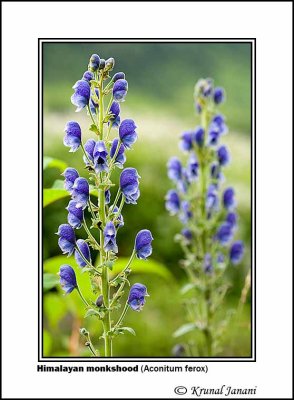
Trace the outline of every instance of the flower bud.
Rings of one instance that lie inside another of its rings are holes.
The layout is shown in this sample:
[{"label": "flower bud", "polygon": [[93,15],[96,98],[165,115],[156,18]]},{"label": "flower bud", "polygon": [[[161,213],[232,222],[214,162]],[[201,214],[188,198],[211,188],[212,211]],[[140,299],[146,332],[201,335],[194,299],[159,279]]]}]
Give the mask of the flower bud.
[{"label": "flower bud", "polygon": [[214,89],[213,97],[215,104],[219,104],[223,102],[225,99],[225,93],[223,88],[218,87]]},{"label": "flower bud", "polygon": [[103,304],[103,295],[101,295],[103,294],[99,295],[95,303],[97,307],[101,307]]},{"label": "flower bud", "polygon": [[230,250],[230,259],[233,264],[238,264],[241,260],[243,256],[244,252],[244,246],[242,241],[238,241],[234,243],[233,243]]},{"label": "flower bud", "polygon": [[92,72],[90,71],[86,71],[83,75],[83,79],[89,82],[90,81],[94,79],[94,76]]},{"label": "flower bud", "polygon": [[230,210],[234,208],[236,204],[234,197],[234,189],[230,187],[225,190],[223,194],[223,204],[226,209]]},{"label": "flower bud", "polygon": [[89,65],[89,69],[93,72],[98,70],[96,69],[98,69],[100,65],[102,60],[101,61],[99,55],[95,54],[93,54],[90,58]]},{"label": "flower bud", "polygon": [[99,70],[103,70],[105,67],[105,59],[100,59],[100,61]]},{"label": "flower bud", "polygon": [[114,82],[115,82],[119,79],[125,79],[125,74],[123,72],[119,72],[115,74],[112,79],[113,81]]},{"label": "flower bud", "polygon": [[228,164],[230,160],[230,155],[226,147],[227,146],[220,146],[217,151],[217,155],[219,163],[222,166],[224,166]]},{"label": "flower bud", "polygon": [[108,58],[105,62],[105,70],[110,71],[114,68],[115,62],[114,58]]}]

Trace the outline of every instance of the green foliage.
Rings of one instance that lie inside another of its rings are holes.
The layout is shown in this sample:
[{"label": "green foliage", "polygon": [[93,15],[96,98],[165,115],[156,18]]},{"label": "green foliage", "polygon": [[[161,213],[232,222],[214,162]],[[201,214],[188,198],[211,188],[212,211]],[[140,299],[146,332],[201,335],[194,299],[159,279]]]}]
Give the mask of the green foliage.
[{"label": "green foliage", "polygon": [[60,170],[60,172],[62,172],[67,168],[67,164],[64,161],[50,157],[46,156],[43,159],[43,170],[45,170],[48,168],[56,168]]}]

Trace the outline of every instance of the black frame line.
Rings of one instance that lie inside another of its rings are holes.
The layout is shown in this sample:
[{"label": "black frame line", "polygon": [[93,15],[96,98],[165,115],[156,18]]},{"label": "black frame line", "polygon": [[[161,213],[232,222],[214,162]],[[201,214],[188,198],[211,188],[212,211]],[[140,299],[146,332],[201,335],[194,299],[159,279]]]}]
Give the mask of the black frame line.
[{"label": "black frame line", "polygon": [[[96,362],[101,363],[114,362],[118,363],[123,362],[200,362],[256,362],[256,38],[179,38],[152,38],[148,39],[142,38],[102,38],[98,39],[80,38],[38,38],[38,126],[39,130],[38,135],[38,363],[57,362],[83,362],[87,363]],[[64,357],[60,356],[50,357],[43,357],[43,317],[44,313],[43,306],[42,282],[43,270],[43,238],[42,234],[43,220],[43,119],[43,103],[44,89],[43,68],[44,64],[43,53],[43,43],[132,43],[136,44],[141,43],[152,43],[156,44],[161,43],[168,44],[195,43],[199,44],[216,43],[246,43],[251,45],[251,119],[250,150],[251,160],[250,182],[251,190],[250,196],[251,214],[251,323],[251,356],[241,357],[183,357],[179,358],[169,357],[101,357],[97,358],[87,357]]]}]

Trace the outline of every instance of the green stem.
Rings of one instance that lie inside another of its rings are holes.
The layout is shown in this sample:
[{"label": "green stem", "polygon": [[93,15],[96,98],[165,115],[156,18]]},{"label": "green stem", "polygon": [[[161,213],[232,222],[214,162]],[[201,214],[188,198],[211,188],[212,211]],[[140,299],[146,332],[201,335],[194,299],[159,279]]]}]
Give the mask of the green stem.
[{"label": "green stem", "polygon": [[84,217],[83,216],[84,223],[83,221],[83,226],[86,231],[88,235],[94,242],[98,249],[100,250],[100,246],[97,242],[93,235],[91,233],[87,225]]},{"label": "green stem", "polygon": [[113,96],[111,96],[111,98],[108,104],[105,114],[107,117],[108,114],[113,101]]},{"label": "green stem", "polygon": [[87,109],[92,121],[95,126],[97,126],[96,122],[95,121],[89,105],[87,105]]},{"label": "green stem", "polygon": [[[124,268],[120,273],[119,275],[121,275],[128,269],[132,262],[136,254],[136,253],[135,249],[134,249],[129,260],[127,264]],[[110,280],[110,284],[114,282],[116,279],[115,277],[111,282]]]},{"label": "green stem", "polygon": [[83,254],[80,250],[78,246],[76,244],[75,248],[77,252],[78,250],[78,252],[87,265],[92,269],[96,270],[94,266],[85,258]]},{"label": "green stem", "polygon": [[117,192],[116,197],[112,205],[112,213],[118,201],[121,194],[121,192],[120,187]]},{"label": "green stem", "polygon": [[77,286],[76,288],[82,300],[87,307],[89,306],[89,305],[82,294],[80,289],[78,285]]},{"label": "green stem", "polygon": [[123,311],[119,319],[115,325],[113,329],[117,328],[122,322],[129,308],[128,302],[127,301],[124,307]]}]

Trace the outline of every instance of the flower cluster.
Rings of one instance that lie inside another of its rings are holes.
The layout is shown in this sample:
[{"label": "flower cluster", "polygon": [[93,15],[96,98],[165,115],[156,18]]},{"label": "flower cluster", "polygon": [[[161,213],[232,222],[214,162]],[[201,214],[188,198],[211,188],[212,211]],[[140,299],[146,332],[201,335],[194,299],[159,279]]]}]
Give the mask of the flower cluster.
[{"label": "flower cluster", "polygon": [[[140,176],[135,168],[124,168],[127,158],[126,153],[133,146],[137,139],[137,126],[132,119],[121,119],[121,103],[125,101],[128,91],[128,83],[123,72],[115,73],[111,78],[110,73],[113,69],[115,62],[113,58],[105,60],[94,54],[90,57],[87,70],[73,86],[74,92],[70,99],[77,112],[86,109],[91,122],[89,130],[97,136],[86,140],[78,121],[67,121],[65,128],[64,145],[68,147],[70,152],[82,151],[84,164],[89,177],[80,176],[77,170],[70,167],[63,172],[64,186],[71,198],[66,209],[68,213],[67,224],[61,224],[57,232],[59,246],[63,254],[74,257],[77,265],[89,274],[92,284],[96,282],[95,292],[101,292],[95,301],[87,301],[80,290],[74,269],[69,265],[61,265],[59,273],[61,286],[67,295],[76,289],[87,309],[86,315],[95,315],[102,321],[105,349],[104,356],[112,356],[112,339],[123,332],[122,322],[128,308],[137,311],[141,311],[145,303],[145,297],[148,296],[146,287],[138,282],[131,287],[122,313],[116,324],[113,324],[111,312],[119,307],[124,287],[128,280],[131,264],[135,256],[140,259],[145,259],[151,255],[153,238],[150,231],[146,229],[139,231],[134,242],[133,253],[125,268],[110,280],[110,273],[117,258],[118,248],[116,240],[118,231],[124,224],[122,213],[124,204],[136,204],[140,196],[139,183]],[[122,169],[116,195],[111,205],[112,191],[115,185],[112,181],[112,173],[117,168]],[[76,230],[83,228],[87,235],[86,239],[77,239]],[[96,357],[97,353],[90,340],[89,332],[85,330],[91,352]],[[106,96],[110,96],[108,107],[104,106]],[[97,250],[99,254],[98,261],[94,261]],[[88,216],[90,216],[91,226],[86,223]],[[118,132],[116,136],[112,137],[113,132]]]},{"label": "flower cluster", "polygon": [[[235,192],[233,188],[225,186],[224,169],[229,164],[231,157],[228,148],[220,142],[223,136],[229,131],[224,116],[218,112],[217,108],[225,99],[224,88],[214,87],[212,79],[200,79],[195,86],[195,103],[196,109],[200,116],[200,124],[195,129],[181,133],[179,147],[189,157],[184,165],[178,157],[172,157],[167,163],[168,177],[173,181],[175,188],[168,191],[166,198],[166,208],[171,215],[177,215],[184,226],[180,234],[176,237],[183,248],[187,257],[183,265],[193,282],[198,281],[201,287],[206,287],[204,301],[209,304],[206,319],[207,353],[211,354],[213,345],[211,337],[211,331],[212,287],[219,289],[216,282],[220,282],[226,268],[230,264],[237,264],[241,261],[244,251],[244,247],[241,241],[232,241],[237,230],[237,220]],[[213,298],[217,297],[216,293]]]}]

